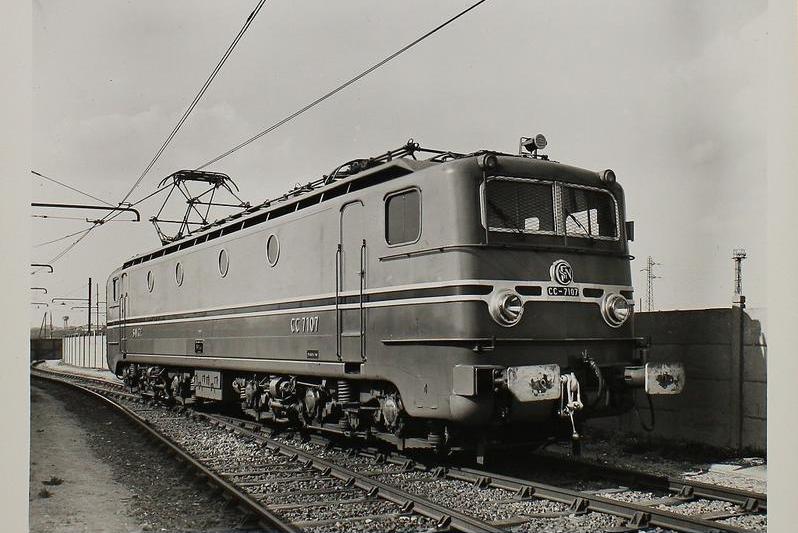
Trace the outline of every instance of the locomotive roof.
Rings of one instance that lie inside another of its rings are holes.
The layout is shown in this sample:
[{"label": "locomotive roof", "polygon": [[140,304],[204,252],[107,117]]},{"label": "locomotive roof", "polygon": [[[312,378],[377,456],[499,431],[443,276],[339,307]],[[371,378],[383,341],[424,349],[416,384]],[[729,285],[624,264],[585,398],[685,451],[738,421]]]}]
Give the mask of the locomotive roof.
[{"label": "locomotive roof", "polygon": [[182,238],[162,246],[155,250],[136,255],[124,263],[124,268],[175,252],[257,224],[314,205],[341,195],[384,182],[441,163],[441,161],[423,160],[401,158],[392,160],[366,170],[335,179],[324,185],[313,187],[313,183],[297,187],[280,197],[262,203],[213,222]]},{"label": "locomotive roof", "polygon": [[[135,256],[125,262],[122,268],[127,268],[219,237],[323,202],[344,194],[382,183],[432,166],[455,161],[463,163],[469,158],[472,162],[479,156],[491,153],[499,158],[502,170],[522,175],[525,169],[528,173],[530,162],[534,162],[537,172],[554,179],[566,169],[570,180],[585,184],[602,185],[596,172],[545,159],[483,150],[468,154],[422,149],[410,140],[406,146],[375,158],[354,160],[337,167],[332,173],[305,185],[298,186],[282,196],[262,203],[213,222],[188,235],[150,251]],[[405,157],[412,156],[415,151],[427,151],[438,155],[426,160]],[[348,170],[341,171],[346,166]]]}]

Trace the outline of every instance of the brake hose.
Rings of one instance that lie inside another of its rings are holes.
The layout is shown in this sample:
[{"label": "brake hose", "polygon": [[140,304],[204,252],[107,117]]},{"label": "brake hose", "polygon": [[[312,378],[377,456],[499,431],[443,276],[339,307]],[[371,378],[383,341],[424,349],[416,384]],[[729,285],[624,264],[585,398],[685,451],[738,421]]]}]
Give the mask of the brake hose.
[{"label": "brake hose", "polygon": [[589,406],[591,409],[597,406],[599,402],[603,396],[605,384],[604,379],[600,370],[595,360],[591,358],[587,358],[586,361],[588,365],[593,371],[596,376],[597,380],[597,387],[596,396]]},{"label": "brake hose", "polygon": [[655,415],[652,398],[650,394],[646,394],[650,412],[651,423],[650,426],[646,424],[642,418],[635,398],[633,396],[634,408],[635,412],[640,423],[642,428],[647,432],[652,432],[655,427]]}]

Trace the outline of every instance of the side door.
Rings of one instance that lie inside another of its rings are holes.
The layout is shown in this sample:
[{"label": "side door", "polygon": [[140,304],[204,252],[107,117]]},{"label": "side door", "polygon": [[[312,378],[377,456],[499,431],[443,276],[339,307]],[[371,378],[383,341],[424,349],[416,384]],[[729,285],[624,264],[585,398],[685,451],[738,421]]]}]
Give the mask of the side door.
[{"label": "side door", "polygon": [[119,322],[121,318],[121,309],[120,311],[121,301],[120,293],[121,285],[121,280],[119,276],[115,276],[111,280],[107,287],[106,294],[106,324],[115,323],[116,327],[107,327],[106,333],[108,346],[115,351],[119,349],[121,333],[121,326]]},{"label": "side door", "polygon": [[120,282],[119,311],[120,315],[119,338],[119,348],[120,352],[123,356],[127,354],[128,331],[127,324],[127,320],[129,304],[129,298],[128,294],[129,290],[129,277],[127,273],[123,273]]},{"label": "side door", "polygon": [[365,209],[362,201],[356,200],[346,204],[341,208],[339,242],[336,257],[338,283],[336,287],[338,351],[339,358],[345,362],[361,362],[365,360],[365,313],[363,292],[365,288],[366,250],[366,242],[364,237]]}]

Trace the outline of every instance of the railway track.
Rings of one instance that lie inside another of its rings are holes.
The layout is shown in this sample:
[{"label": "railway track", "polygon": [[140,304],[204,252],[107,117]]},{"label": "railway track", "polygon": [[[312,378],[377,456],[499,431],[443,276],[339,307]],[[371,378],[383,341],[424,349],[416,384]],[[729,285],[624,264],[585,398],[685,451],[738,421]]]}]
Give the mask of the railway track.
[{"label": "railway track", "polygon": [[[644,501],[624,501],[620,491],[584,491],[465,467],[424,464],[397,454],[370,449],[340,449],[325,437],[315,436],[311,441],[298,443],[293,438],[265,433],[263,425],[220,414],[204,412],[185,407],[169,408],[145,403],[122,387],[104,380],[33,369],[32,374],[71,383],[108,400],[128,405],[120,407],[137,416],[149,431],[162,430],[172,446],[193,459],[209,479],[226,483],[233,498],[246,504],[264,525],[271,516],[290,531],[394,530],[399,531],[535,531],[554,519],[571,519],[576,530],[582,518],[589,531],[674,531],[694,532],[723,531],[740,533],[753,531],[717,520],[766,512],[766,495],[685,480],[590,465],[579,465],[598,475],[620,478],[634,486],[654,489],[664,495]],[[728,503],[722,511],[690,515],[673,510],[700,499]],[[227,453],[208,451],[201,438],[210,431],[224,432],[231,442],[222,445]],[[243,456],[229,457],[229,451],[235,448],[233,441],[249,443]],[[149,408],[136,415],[136,406]],[[260,515],[253,506],[261,506]]]}]

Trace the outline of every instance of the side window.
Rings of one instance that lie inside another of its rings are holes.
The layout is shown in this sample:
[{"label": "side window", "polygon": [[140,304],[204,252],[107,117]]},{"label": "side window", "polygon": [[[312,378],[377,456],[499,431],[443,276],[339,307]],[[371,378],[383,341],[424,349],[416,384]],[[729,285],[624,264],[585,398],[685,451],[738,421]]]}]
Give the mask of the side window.
[{"label": "side window", "polygon": [[389,196],[385,202],[385,234],[386,242],[391,245],[416,242],[420,236],[421,226],[421,198],[420,191],[416,189],[411,189]]},{"label": "side window", "polygon": [[118,301],[119,294],[118,289],[118,278],[113,278],[112,283],[112,299],[114,302]]}]

